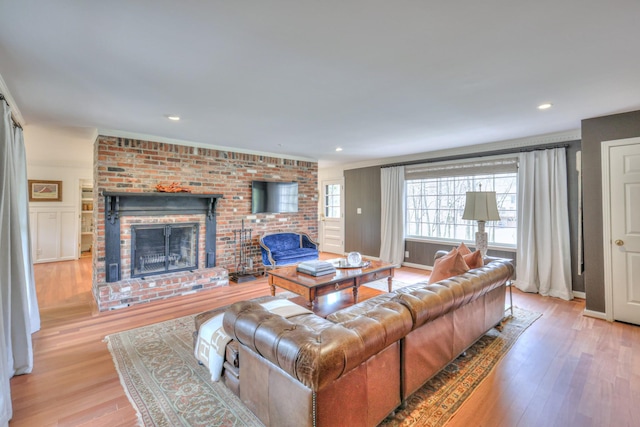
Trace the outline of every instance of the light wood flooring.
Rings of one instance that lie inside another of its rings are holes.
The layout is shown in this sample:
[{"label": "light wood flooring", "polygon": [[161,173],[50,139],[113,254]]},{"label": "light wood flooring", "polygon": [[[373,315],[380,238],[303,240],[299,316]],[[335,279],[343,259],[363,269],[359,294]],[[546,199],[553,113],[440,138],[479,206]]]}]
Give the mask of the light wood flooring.
[{"label": "light wood flooring", "polygon": [[[448,426],[640,426],[640,327],[619,323],[612,323],[583,316],[584,300],[575,300],[570,302],[514,291],[514,305],[543,313],[542,317],[526,330],[496,368],[463,405]],[[136,424],[136,415],[121,386],[109,352],[103,338],[108,334],[207,310],[241,300],[269,294],[266,278],[190,295],[109,312],[97,313],[91,293],[91,259],[35,265],[37,293],[43,328],[33,336],[35,367],[31,374],[15,377],[11,380],[13,411],[11,426],[132,426]],[[413,283],[426,278],[425,271],[404,267],[396,270],[396,280]]]}]

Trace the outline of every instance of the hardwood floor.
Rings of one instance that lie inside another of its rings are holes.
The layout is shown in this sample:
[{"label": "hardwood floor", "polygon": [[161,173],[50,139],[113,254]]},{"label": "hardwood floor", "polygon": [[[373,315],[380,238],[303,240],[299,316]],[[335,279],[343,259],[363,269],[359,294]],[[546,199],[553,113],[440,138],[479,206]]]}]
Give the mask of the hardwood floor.
[{"label": "hardwood floor", "polygon": [[[612,323],[582,316],[585,301],[575,300],[570,302],[514,291],[514,305],[544,313],[519,339],[490,375],[469,398],[450,422],[450,426],[638,426],[640,421],[640,327],[619,323]],[[43,328],[33,336],[35,362],[33,373],[12,378],[11,383],[14,416],[10,426],[134,426],[137,416],[124,393],[103,337],[112,333],[207,310],[241,300],[269,294],[266,278],[186,296],[109,312],[97,313],[91,293],[91,259],[84,258],[74,261],[35,265],[36,283]],[[395,279],[411,283],[427,278],[424,271],[404,267],[396,270]]]}]

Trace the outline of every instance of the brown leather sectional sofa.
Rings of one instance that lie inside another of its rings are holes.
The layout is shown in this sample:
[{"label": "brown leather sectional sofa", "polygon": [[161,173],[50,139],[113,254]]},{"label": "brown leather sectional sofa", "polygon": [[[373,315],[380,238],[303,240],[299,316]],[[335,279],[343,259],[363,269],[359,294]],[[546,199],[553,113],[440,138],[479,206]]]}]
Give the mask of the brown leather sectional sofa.
[{"label": "brown leather sectional sofa", "polygon": [[513,275],[513,267],[507,260],[493,260],[482,267],[434,284],[420,283],[366,300],[332,314],[325,319],[313,314],[306,314],[287,319],[269,312],[256,302],[246,301],[233,304],[224,314],[224,329],[239,344],[239,397],[266,426],[375,426],[398,407],[406,398],[501,320],[504,314],[505,284]]}]

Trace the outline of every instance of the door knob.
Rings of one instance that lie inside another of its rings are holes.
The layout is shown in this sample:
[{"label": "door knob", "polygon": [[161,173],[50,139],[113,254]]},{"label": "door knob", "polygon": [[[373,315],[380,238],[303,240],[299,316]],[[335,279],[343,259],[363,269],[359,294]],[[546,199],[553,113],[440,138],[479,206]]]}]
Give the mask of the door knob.
[{"label": "door knob", "polygon": [[617,239],[614,243],[618,246],[622,246],[624,245],[624,241],[619,239]]}]

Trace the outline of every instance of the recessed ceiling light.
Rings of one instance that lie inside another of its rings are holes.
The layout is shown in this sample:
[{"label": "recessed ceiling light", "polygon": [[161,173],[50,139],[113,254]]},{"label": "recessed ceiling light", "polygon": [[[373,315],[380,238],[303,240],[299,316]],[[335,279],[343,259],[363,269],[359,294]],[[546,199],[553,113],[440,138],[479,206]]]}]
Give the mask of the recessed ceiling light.
[{"label": "recessed ceiling light", "polygon": [[546,103],[539,105],[537,108],[541,110],[545,110],[551,108],[552,106],[552,104],[550,103]]},{"label": "recessed ceiling light", "polygon": [[337,152],[341,152],[343,149],[340,147],[338,147],[334,150]]},{"label": "recessed ceiling light", "polygon": [[170,120],[174,121],[178,121],[180,120],[180,116],[174,115],[167,115],[166,117]]}]

